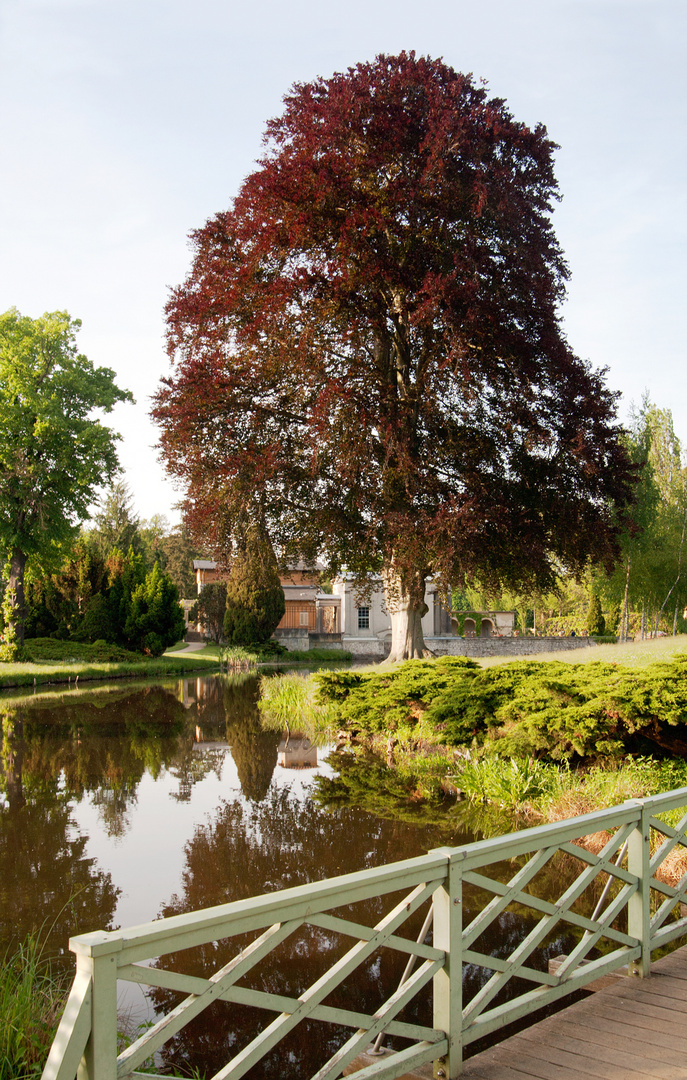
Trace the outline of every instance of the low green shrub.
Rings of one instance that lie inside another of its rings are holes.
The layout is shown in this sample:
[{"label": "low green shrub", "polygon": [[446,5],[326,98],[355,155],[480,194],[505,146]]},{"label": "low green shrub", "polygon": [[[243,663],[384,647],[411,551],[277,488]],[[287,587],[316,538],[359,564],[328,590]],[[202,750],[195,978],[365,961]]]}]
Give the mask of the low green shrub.
[{"label": "low green shrub", "polygon": [[70,640],[62,640],[51,638],[26,639],[23,650],[23,660],[36,663],[43,661],[59,661],[108,662],[139,661],[143,658],[141,654],[108,643],[101,639],[92,644]]},{"label": "low green shrub", "polygon": [[634,668],[598,661],[582,665],[551,661],[521,661],[485,668],[463,658],[445,658],[435,661],[410,661],[388,671],[319,673],[316,678],[319,700],[335,705],[339,724],[352,731],[408,733],[421,721],[425,731],[434,728],[448,745],[490,745],[502,757],[560,760],[621,756],[628,751],[643,752],[650,745],[668,753],[687,753],[687,656],[683,653],[665,661]]},{"label": "low green shrub", "polygon": [[346,650],[338,650],[323,648],[315,648],[308,650],[286,650],[282,655],[282,659],[285,663],[292,662],[314,663],[331,662],[336,663],[340,662],[345,663],[350,663],[352,659],[352,654]]},{"label": "low green shrub", "polygon": [[362,672],[320,672],[314,677],[318,687],[319,700],[336,702],[339,717],[345,724],[372,732],[395,731],[398,726],[427,708],[445,692],[457,689],[467,676],[471,679],[481,669],[475,661],[462,657],[446,657],[435,661],[412,660],[384,671]]}]

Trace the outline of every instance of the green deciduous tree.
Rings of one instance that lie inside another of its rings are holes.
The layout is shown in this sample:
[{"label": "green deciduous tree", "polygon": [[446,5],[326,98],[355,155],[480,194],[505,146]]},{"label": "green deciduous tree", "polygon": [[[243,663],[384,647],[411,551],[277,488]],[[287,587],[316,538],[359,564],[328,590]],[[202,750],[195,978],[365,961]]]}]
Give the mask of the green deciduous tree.
[{"label": "green deciduous tree", "polygon": [[687,601],[687,556],[685,529],[687,522],[687,472],[682,463],[682,447],[674,429],[671,410],[658,408],[645,396],[639,408],[633,411],[628,444],[630,454],[640,467],[632,523],[621,534],[622,560],[614,575],[605,581],[597,574],[596,585],[603,589],[610,604],[621,601],[620,635],[655,632],[663,615],[665,628],[682,624],[681,613]]},{"label": "green deciduous tree", "polygon": [[235,557],[227,585],[226,608],[224,619],[224,633],[226,641],[233,644],[260,644],[269,640],[285,612],[285,599],[279,576],[275,554],[264,531],[258,525],[249,529],[244,542]]},{"label": "green deciduous tree", "polygon": [[80,323],[64,312],[53,312],[32,320],[13,309],[0,315],[0,549],[9,563],[9,579],[6,597],[8,634],[21,644],[24,633],[24,583],[27,560],[48,565],[64,542],[76,534],[79,522],[87,518],[98,486],[118,471],[116,448],[117,435],[93,415],[96,410],[109,412],[117,402],[133,399],[130,393],[116,386],[112,369],[97,367],[77,351],[75,338]]}]

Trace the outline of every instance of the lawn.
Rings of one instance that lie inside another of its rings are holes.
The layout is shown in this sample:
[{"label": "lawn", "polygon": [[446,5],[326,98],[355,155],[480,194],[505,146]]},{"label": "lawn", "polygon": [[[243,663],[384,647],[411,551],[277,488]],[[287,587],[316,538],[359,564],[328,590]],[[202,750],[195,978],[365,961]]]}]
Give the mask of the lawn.
[{"label": "lawn", "polygon": [[49,639],[32,639],[25,642],[26,659],[12,663],[0,662],[0,688],[5,688],[93,680],[104,680],[128,677],[146,677],[179,674],[190,671],[211,670],[217,666],[217,658],[196,653],[181,655],[173,653],[155,659],[102,643],[91,644]]},{"label": "lawn", "polygon": [[560,662],[575,664],[594,662],[616,663],[631,667],[642,667],[649,664],[667,660],[673,655],[687,652],[687,634],[640,641],[632,641],[621,644],[604,644],[583,648],[545,653],[537,653],[479,658],[474,658],[484,668],[495,664],[510,663],[517,659],[524,659],[540,661],[554,660]]}]

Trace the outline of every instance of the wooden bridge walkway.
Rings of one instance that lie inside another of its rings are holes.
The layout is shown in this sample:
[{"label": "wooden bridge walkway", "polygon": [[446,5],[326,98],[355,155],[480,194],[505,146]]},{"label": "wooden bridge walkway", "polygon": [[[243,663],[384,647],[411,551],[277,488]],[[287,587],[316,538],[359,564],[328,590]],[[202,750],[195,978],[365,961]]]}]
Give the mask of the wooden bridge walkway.
[{"label": "wooden bridge walkway", "polygon": [[526,1030],[465,1061],[461,1080],[630,1080],[687,1080],[687,945],[653,963],[649,978],[624,978],[534,1025]]}]

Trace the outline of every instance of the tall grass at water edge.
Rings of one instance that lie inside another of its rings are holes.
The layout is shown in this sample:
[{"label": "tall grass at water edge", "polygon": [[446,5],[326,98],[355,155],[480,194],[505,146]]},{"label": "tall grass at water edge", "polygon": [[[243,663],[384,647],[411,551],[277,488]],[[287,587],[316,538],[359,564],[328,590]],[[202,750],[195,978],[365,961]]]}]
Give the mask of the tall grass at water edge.
[{"label": "tall grass at water edge", "polygon": [[0,963],[0,1080],[39,1080],[61,1014],[69,991],[65,980],[55,977],[46,958],[38,935],[31,935],[13,952],[8,952]]},{"label": "tall grass at water edge", "polygon": [[[515,813],[520,821],[533,824],[564,820],[621,804],[629,799],[644,798],[687,785],[687,760],[680,759],[627,758],[611,765],[595,766],[583,771],[570,770],[567,766],[528,759],[506,759],[491,756],[466,759],[454,772],[454,781],[463,796],[475,802],[488,803]],[[686,808],[679,808],[659,816],[670,825],[677,825],[683,816]]]},{"label": "tall grass at water edge", "polygon": [[331,737],[335,731],[337,709],[334,703],[318,701],[316,682],[305,673],[289,672],[280,675],[262,676],[260,682],[260,697],[259,706],[265,727],[282,728],[286,726],[294,730],[302,730],[311,738],[324,738]]}]

